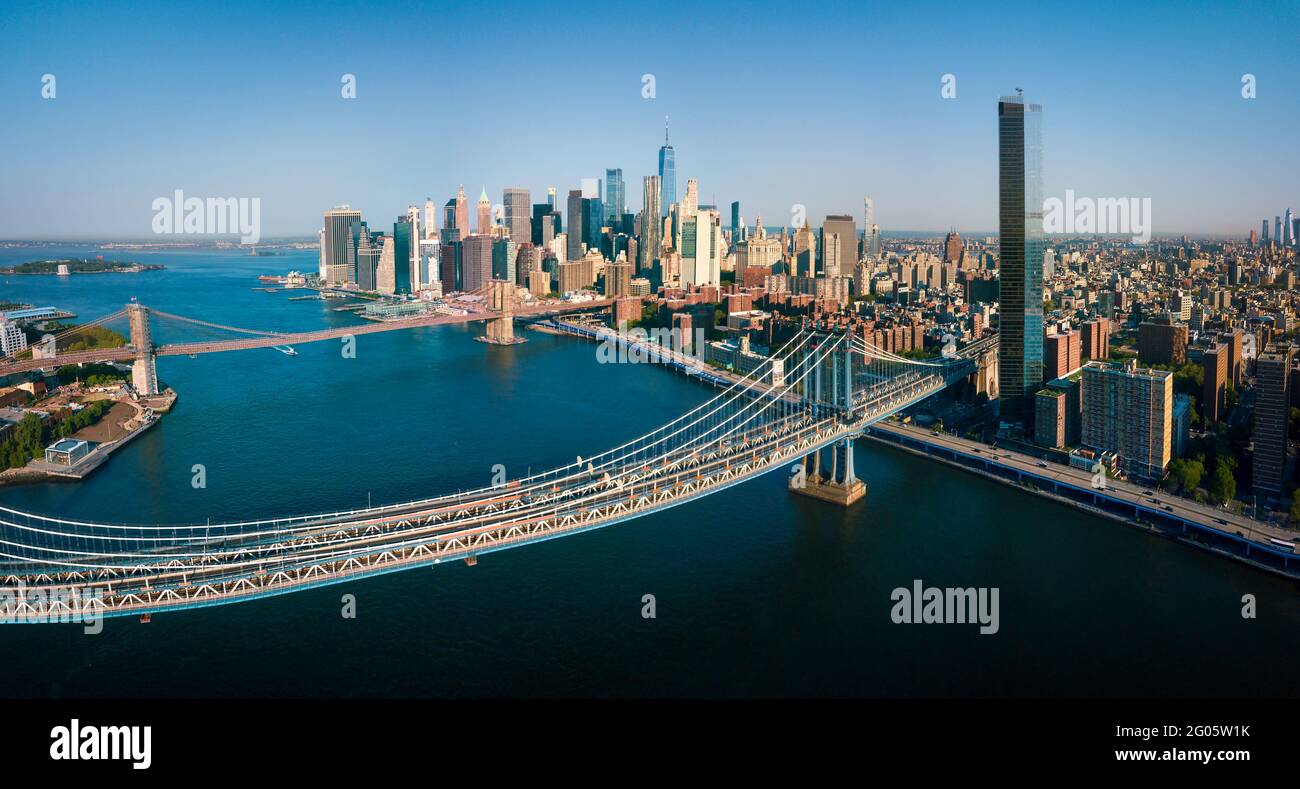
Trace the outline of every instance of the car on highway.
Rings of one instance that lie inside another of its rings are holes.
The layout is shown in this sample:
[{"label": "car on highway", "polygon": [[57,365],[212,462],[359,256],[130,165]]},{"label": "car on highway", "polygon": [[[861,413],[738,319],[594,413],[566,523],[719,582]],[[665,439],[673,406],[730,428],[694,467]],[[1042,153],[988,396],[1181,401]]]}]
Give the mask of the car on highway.
[{"label": "car on highway", "polygon": [[1153,491],[1149,490],[1143,490],[1143,495],[1149,496],[1153,495]]},{"label": "car on highway", "polygon": [[1037,463],[1037,466],[1041,468],[1047,468],[1048,464],[1045,462],[1041,462],[1041,461]]},{"label": "car on highway", "polygon": [[1163,508],[1166,511],[1172,512],[1174,508],[1170,505],[1164,505]]},{"label": "car on highway", "polygon": [[[1228,525],[1227,521],[1221,518],[1214,518],[1214,522],[1221,525]],[[1237,533],[1240,534],[1240,532]]]}]

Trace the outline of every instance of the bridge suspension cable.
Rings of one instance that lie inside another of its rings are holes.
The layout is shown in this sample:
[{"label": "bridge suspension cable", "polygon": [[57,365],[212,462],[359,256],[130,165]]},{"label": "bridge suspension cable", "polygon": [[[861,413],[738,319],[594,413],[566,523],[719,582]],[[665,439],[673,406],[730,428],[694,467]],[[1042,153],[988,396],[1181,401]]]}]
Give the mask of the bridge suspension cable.
[{"label": "bridge suspension cable", "polygon": [[[676,451],[680,452],[707,439],[710,443],[727,438],[756,419],[767,405],[760,399],[745,398],[739,411],[725,419],[717,421]],[[27,548],[66,555],[80,555],[101,558],[130,558],[135,560],[135,564],[117,565],[94,564],[97,568],[113,567],[117,569],[130,569],[139,567],[141,562],[155,558],[141,553],[125,554],[100,551],[82,551],[6,541],[0,543],[20,548]],[[779,391],[772,387],[766,394],[771,402],[781,402],[787,409],[791,405],[785,395],[817,369],[821,362],[838,344],[840,340],[823,339],[816,352],[820,355],[810,363],[806,363],[802,374]],[[125,537],[121,535],[93,535],[93,537],[123,543],[145,541],[169,541],[173,548],[204,543],[211,539],[210,532],[203,538],[183,537],[170,527],[158,527],[173,532],[163,537]],[[10,521],[8,525],[44,533],[50,536],[84,540],[92,535],[57,532],[23,525]],[[211,558],[212,550],[210,545],[208,551],[192,554],[169,551],[157,558],[175,560],[183,558]],[[34,559],[39,563],[78,566],[78,562],[66,562],[0,552],[1,556],[21,561]],[[221,551],[226,554],[257,550],[257,546],[245,545]],[[250,534],[218,535],[217,542],[254,536]],[[637,463],[657,462],[670,455],[671,451],[652,458],[635,459]],[[284,538],[282,531],[268,535],[275,538]],[[266,561],[258,558],[244,564]],[[829,342],[831,348],[824,350]],[[316,530],[323,528],[317,524]],[[93,525],[108,528],[103,525]]]},{"label": "bridge suspension cable", "polygon": [[164,312],[154,309],[149,310],[151,316],[222,331],[268,337],[275,337],[284,336],[285,332],[276,332],[248,329],[218,324]]}]

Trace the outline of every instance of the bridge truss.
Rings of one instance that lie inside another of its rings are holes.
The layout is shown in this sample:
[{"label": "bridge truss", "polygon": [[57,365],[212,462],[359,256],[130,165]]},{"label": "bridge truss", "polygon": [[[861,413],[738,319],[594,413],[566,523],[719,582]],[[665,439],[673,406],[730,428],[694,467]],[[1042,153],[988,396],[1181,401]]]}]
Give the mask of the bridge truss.
[{"label": "bridge truss", "polygon": [[851,334],[802,331],[793,337],[761,365],[706,402],[674,420],[616,448],[502,485],[379,507],[264,520],[178,525],[109,524],[59,518],[0,507],[0,622],[72,621],[90,616],[143,614],[235,602],[457,559],[472,561],[481,554],[597,528],[673,507],[793,463],[860,433],[865,426],[936,392],[974,371],[974,358],[988,348],[980,343],[953,357],[921,362],[883,351]]}]

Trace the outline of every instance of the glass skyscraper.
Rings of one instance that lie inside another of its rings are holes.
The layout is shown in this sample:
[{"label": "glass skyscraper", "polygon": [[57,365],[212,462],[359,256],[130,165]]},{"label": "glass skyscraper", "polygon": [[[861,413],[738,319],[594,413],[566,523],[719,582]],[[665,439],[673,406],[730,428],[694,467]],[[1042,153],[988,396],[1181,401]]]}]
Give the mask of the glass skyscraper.
[{"label": "glass skyscraper", "polygon": [[998,105],[999,137],[999,316],[999,392],[1001,420],[1031,426],[1032,398],[1043,382],[1043,217],[1041,123],[1041,105],[1025,104],[1022,95],[1000,98]]},{"label": "glass skyscraper", "polygon": [[625,185],[621,168],[612,169],[606,168],[604,214],[612,223],[620,221],[626,209],[626,200]]},{"label": "glass skyscraper", "polygon": [[394,225],[393,233],[394,259],[394,278],[395,294],[408,294],[414,292],[411,280],[411,268],[410,263],[413,245],[418,243],[415,234],[414,229],[407,216],[400,216]]},{"label": "glass skyscraper", "polygon": [[604,222],[602,201],[597,197],[582,198],[581,209],[581,238],[588,248],[597,250],[601,248],[600,244]]},{"label": "glass skyscraper", "polygon": [[665,143],[659,150],[658,173],[660,181],[660,205],[661,217],[666,217],[672,204],[676,203],[675,154],[673,147],[668,143],[667,123],[665,129]]}]

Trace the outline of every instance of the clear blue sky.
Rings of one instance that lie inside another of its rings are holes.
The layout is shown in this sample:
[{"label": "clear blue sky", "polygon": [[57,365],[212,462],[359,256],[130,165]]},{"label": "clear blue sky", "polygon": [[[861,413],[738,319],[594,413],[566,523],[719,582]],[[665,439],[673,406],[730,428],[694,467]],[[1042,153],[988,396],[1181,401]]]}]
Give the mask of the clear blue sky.
[{"label": "clear blue sky", "polygon": [[[585,7],[537,3],[97,3],[48,5],[7,3],[0,26],[0,132],[6,154],[0,204],[0,238],[149,235],[153,199],[183,188],[187,195],[261,197],[263,236],[315,234],[325,208],[346,201],[381,227],[411,203],[445,202],[463,182],[472,202],[484,185],[495,204],[505,186],[527,186],[537,202],[551,184],[563,192],[611,167],[623,167],[632,209],[640,209],[641,177],[654,172],[666,114],[671,116],[680,192],[687,177],[699,178],[702,203],[740,201],[748,222],[788,223],[792,204],[804,203],[815,225],[827,213],[860,214],[864,194],[876,198],[876,218],[885,230],[996,229],[996,97],[1020,87],[1044,108],[1045,194],[1151,197],[1156,232],[1243,233],[1300,201],[1297,135],[1300,130],[1300,7],[1295,3],[1023,3],[994,10],[982,3],[598,3]],[[357,76],[358,99],[340,98],[340,77]],[[1258,99],[1240,98],[1244,73],[1257,75]],[[957,99],[939,96],[944,73],[957,76]],[[57,77],[57,99],[41,99],[41,76]],[[656,75],[657,99],[641,98],[644,73]]]}]

